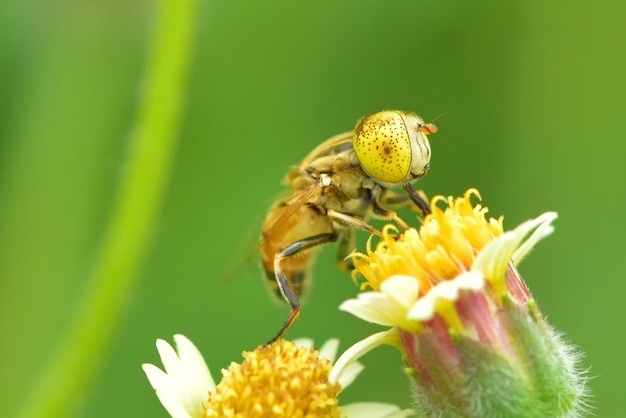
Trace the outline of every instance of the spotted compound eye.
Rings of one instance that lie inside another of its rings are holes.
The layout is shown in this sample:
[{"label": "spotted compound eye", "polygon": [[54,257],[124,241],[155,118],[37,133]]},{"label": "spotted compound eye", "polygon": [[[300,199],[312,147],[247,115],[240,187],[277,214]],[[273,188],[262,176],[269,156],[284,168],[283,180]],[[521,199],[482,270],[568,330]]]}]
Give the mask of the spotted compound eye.
[{"label": "spotted compound eye", "polygon": [[[381,111],[365,117],[359,121],[353,135],[353,148],[364,171],[375,180],[382,183],[395,184],[410,182],[426,173],[430,159],[430,147],[426,135],[436,132],[436,127],[432,125],[424,125],[422,119],[411,113],[399,111]],[[427,133],[422,128],[426,126],[430,127]]]}]

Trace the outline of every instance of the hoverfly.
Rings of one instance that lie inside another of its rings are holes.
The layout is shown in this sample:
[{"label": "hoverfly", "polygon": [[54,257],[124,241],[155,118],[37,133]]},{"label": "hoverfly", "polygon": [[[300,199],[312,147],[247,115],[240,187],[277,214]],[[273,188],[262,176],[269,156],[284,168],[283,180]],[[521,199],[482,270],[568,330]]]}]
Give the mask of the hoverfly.
[{"label": "hoverfly", "polygon": [[[382,111],[363,117],[352,131],[334,136],[319,145],[288,173],[284,182],[291,187],[291,194],[271,208],[264,221],[260,243],[262,266],[275,293],[291,306],[291,311],[277,334],[268,344],[280,338],[300,314],[299,298],[306,283],[307,274],[316,250],[324,244],[339,241],[337,262],[346,271],[349,267],[345,259],[353,247],[354,229],[360,229],[370,233],[380,235],[378,231],[366,222],[372,217],[395,222],[404,229],[408,228],[395,212],[384,208],[388,206],[416,206],[425,215],[431,212],[429,205],[410,185],[426,174],[429,168],[431,151],[427,135],[437,132],[436,125],[425,123],[418,115],[403,111]],[[397,186],[403,187],[407,195],[397,195],[388,189]]]}]

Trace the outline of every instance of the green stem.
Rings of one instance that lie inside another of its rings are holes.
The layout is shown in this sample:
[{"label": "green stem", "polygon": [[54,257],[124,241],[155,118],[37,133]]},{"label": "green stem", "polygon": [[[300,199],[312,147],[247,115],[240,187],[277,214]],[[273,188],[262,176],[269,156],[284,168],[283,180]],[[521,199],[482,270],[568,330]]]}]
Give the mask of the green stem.
[{"label": "green stem", "polygon": [[89,280],[89,285],[76,314],[69,325],[68,332],[21,412],[23,418],[68,416],[81,400],[81,396],[98,369],[107,350],[114,330],[123,312],[138,276],[138,270],[144,257],[166,187],[177,138],[177,132],[187,80],[197,0],[160,0],[148,63],[145,88],[131,140],[128,159],[120,187],[112,208],[111,218],[99,253]]}]

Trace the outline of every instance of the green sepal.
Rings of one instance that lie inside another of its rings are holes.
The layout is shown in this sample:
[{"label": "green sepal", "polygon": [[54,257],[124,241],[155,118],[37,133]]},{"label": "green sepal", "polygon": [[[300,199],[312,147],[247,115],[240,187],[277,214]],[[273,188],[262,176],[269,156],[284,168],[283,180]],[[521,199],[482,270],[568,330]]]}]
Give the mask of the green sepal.
[{"label": "green sepal", "polygon": [[585,391],[584,384],[575,368],[579,360],[579,355],[560,338],[549,326],[539,312],[534,301],[529,301],[526,307],[528,311],[517,305],[507,298],[503,298],[502,301],[510,337],[518,358],[519,366],[535,392],[537,416],[565,416],[578,408]]},{"label": "green sepal", "polygon": [[422,374],[414,370],[412,374],[416,404],[415,408],[421,417],[508,418],[576,417],[584,407],[585,383],[577,372],[578,356],[547,324],[532,299],[525,305],[517,305],[505,295],[502,299],[500,315],[503,321],[503,338],[509,339],[499,347],[490,346],[463,333],[449,331],[449,336],[456,350],[455,365],[442,360],[440,347],[433,343],[427,332],[419,336],[420,358],[427,367],[426,372]]}]

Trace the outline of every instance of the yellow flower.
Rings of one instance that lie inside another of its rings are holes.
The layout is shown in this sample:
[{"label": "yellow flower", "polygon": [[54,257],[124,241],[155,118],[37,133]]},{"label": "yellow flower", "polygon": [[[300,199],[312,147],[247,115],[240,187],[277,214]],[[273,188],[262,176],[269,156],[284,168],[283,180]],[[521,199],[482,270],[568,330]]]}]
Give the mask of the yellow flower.
[{"label": "yellow flower", "polygon": [[[362,290],[371,289],[342,304],[341,309],[367,321],[390,327],[387,339],[401,348],[411,377],[419,416],[510,417],[576,417],[585,407],[585,380],[578,369],[579,357],[546,323],[516,267],[538,241],[552,233],[556,213],[548,212],[505,233],[501,219],[486,218],[487,208],[471,202],[472,197],[481,198],[477,190],[469,189],[463,197],[434,197],[432,214],[425,217],[419,230],[409,229],[400,234],[390,224],[384,228],[381,242],[372,250],[370,240],[366,253],[353,253],[355,269],[353,278],[363,277]],[[377,342],[372,342],[367,349],[373,349]]]},{"label": "yellow flower", "polygon": [[312,340],[300,340],[295,342],[280,340],[270,345],[258,347],[255,351],[243,353],[244,360],[241,364],[233,363],[226,369],[222,370],[223,378],[216,386],[202,356],[192,343],[183,335],[175,335],[178,352],[164,340],[157,340],[157,346],[165,371],[151,364],[144,364],[143,368],[160,401],[173,418],[236,417],[351,417],[364,418],[393,417],[397,418],[406,417],[411,411],[401,411],[396,406],[376,403],[359,403],[341,406],[337,397],[341,391],[353,381],[364,367],[356,361],[362,342],[350,349],[333,365],[339,342],[335,339],[327,341],[319,351],[312,350]]},{"label": "yellow flower", "polygon": [[[471,197],[480,197],[477,190],[470,189],[460,198],[436,196],[432,201],[432,213],[425,218],[419,230],[410,229],[398,236],[393,225],[387,225],[383,230],[383,238],[374,251],[368,241],[367,254],[353,253],[355,279],[359,274],[365,278],[361,289],[370,288],[374,291],[360,294],[357,299],[344,302],[340,308],[368,321],[412,331],[420,330],[426,322],[439,315],[454,331],[464,331],[464,321],[455,302],[463,291],[483,289],[500,296],[508,292],[517,300],[524,302],[531,298],[530,292],[515,272],[515,266],[539,240],[553,232],[552,221],[558,216],[552,211],[522,224],[512,231],[503,232],[502,216],[498,219],[486,219],[487,207],[471,204]],[[442,202],[448,203],[444,210],[436,205]]]}]

